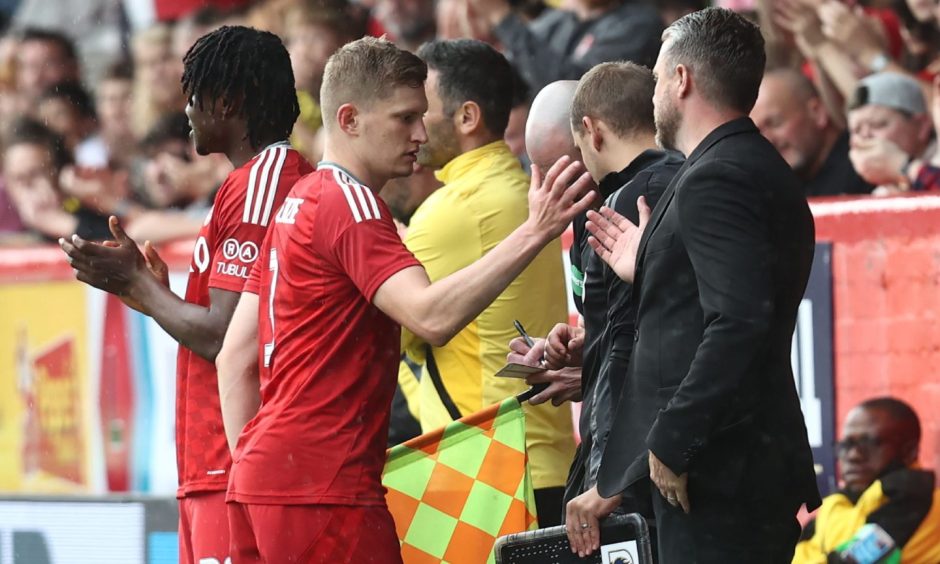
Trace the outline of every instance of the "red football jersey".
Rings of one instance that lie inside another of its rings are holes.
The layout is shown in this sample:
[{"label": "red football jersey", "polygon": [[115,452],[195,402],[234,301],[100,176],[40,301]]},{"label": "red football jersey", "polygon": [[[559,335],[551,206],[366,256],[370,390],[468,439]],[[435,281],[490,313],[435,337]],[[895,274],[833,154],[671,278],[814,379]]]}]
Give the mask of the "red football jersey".
[{"label": "red football jersey", "polygon": [[385,458],[389,414],[400,356],[400,326],[371,303],[377,289],[392,275],[408,267],[420,265],[400,240],[386,204],[369,189],[337,165],[321,162],[317,171],[296,184],[278,213],[245,290],[259,294],[259,357],[262,405],[258,413],[246,426],[236,446],[228,499],[243,503],[384,505],[384,491],[380,481]]},{"label": "red football jersey", "polygon": [[[235,292],[241,292],[272,219],[295,182],[302,176],[315,170],[306,160],[286,143],[278,143],[267,148],[228,176],[217,192],[214,205],[207,217],[196,243],[185,296],[185,301],[207,307],[210,303],[209,290],[215,288]],[[177,361],[176,439],[179,487],[177,494],[179,498],[193,492],[226,490],[231,460],[222,422],[215,365],[180,345]]]}]

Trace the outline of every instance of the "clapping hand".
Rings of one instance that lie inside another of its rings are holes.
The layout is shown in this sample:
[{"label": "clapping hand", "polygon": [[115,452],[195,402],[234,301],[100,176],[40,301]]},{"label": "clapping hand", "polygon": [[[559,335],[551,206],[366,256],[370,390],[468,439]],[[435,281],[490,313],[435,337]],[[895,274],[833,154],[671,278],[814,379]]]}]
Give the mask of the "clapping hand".
[{"label": "clapping hand", "polygon": [[75,235],[68,239],[59,239],[59,245],[67,255],[70,264],[76,272],[77,279],[99,289],[115,294],[130,307],[142,312],[147,313],[138,301],[131,297],[131,289],[139,278],[144,275],[154,276],[164,286],[169,287],[168,268],[149,241],[145,244],[143,254],[138,248],[136,243],[126,234],[116,218],[112,216],[108,221],[114,240],[97,243],[87,241]]},{"label": "clapping hand", "polygon": [[587,213],[588,221],[586,226],[591,235],[588,240],[591,247],[614,271],[620,278],[629,283],[633,283],[640,240],[651,215],[651,211],[645,199],[642,195],[636,202],[639,213],[639,226],[635,225],[612,209],[604,206],[597,212],[592,210]]},{"label": "clapping hand", "polygon": [[829,0],[820,5],[817,12],[822,25],[822,31],[825,36],[837,44],[854,52],[860,52],[870,50],[882,51],[885,47],[885,40],[876,24],[865,14],[860,6],[856,6],[854,9],[841,2],[834,0]]},{"label": "clapping hand", "polygon": [[814,49],[826,40],[816,12],[816,2],[812,0],[779,0],[773,3],[772,14],[773,22],[779,27],[792,35],[797,46],[805,57],[811,57]]}]

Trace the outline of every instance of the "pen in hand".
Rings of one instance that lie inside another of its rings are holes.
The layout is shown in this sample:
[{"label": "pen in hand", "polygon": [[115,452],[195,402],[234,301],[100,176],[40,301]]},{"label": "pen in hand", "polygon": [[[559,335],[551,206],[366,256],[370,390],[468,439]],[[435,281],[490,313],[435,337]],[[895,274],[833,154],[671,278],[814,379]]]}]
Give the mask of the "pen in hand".
[{"label": "pen in hand", "polygon": [[534,348],[535,344],[532,338],[528,334],[523,326],[518,320],[514,320],[513,324],[515,328],[530,348]]},{"label": "pen in hand", "polygon": [[[518,320],[514,320],[513,323],[514,327],[524,340],[526,344],[530,347],[530,349],[535,347],[535,343],[533,339],[528,334],[523,326]],[[543,366],[545,363],[545,354],[543,349],[542,355],[539,361],[539,366]]]}]

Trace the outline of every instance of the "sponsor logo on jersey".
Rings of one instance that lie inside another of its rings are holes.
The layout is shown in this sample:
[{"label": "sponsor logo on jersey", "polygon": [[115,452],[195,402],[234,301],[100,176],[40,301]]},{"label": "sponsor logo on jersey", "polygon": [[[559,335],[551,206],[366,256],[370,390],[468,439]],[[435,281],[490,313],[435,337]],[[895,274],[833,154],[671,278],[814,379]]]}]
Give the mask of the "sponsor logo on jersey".
[{"label": "sponsor logo on jersey", "polygon": [[240,278],[247,279],[249,274],[248,267],[244,265],[234,264],[235,263],[218,262],[216,265],[216,270],[218,274],[240,277]]},{"label": "sponsor logo on jersey", "polygon": [[259,252],[257,244],[250,241],[242,243],[232,237],[223,242],[222,249],[225,260],[233,260],[237,259],[244,263],[252,263],[258,258]]}]

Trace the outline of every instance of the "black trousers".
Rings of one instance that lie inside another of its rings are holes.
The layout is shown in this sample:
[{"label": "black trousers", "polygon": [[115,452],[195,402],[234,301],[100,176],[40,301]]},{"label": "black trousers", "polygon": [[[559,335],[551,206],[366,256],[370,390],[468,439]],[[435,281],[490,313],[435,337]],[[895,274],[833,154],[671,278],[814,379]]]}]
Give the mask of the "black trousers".
[{"label": "black trousers", "polygon": [[705,497],[692,495],[690,513],[686,515],[681,508],[670,505],[655,487],[651,485],[652,502],[656,520],[656,541],[658,545],[658,559],[660,564],[725,564],[729,563],[790,564],[801,530],[795,516],[801,504],[781,497],[741,500],[731,498]]}]

